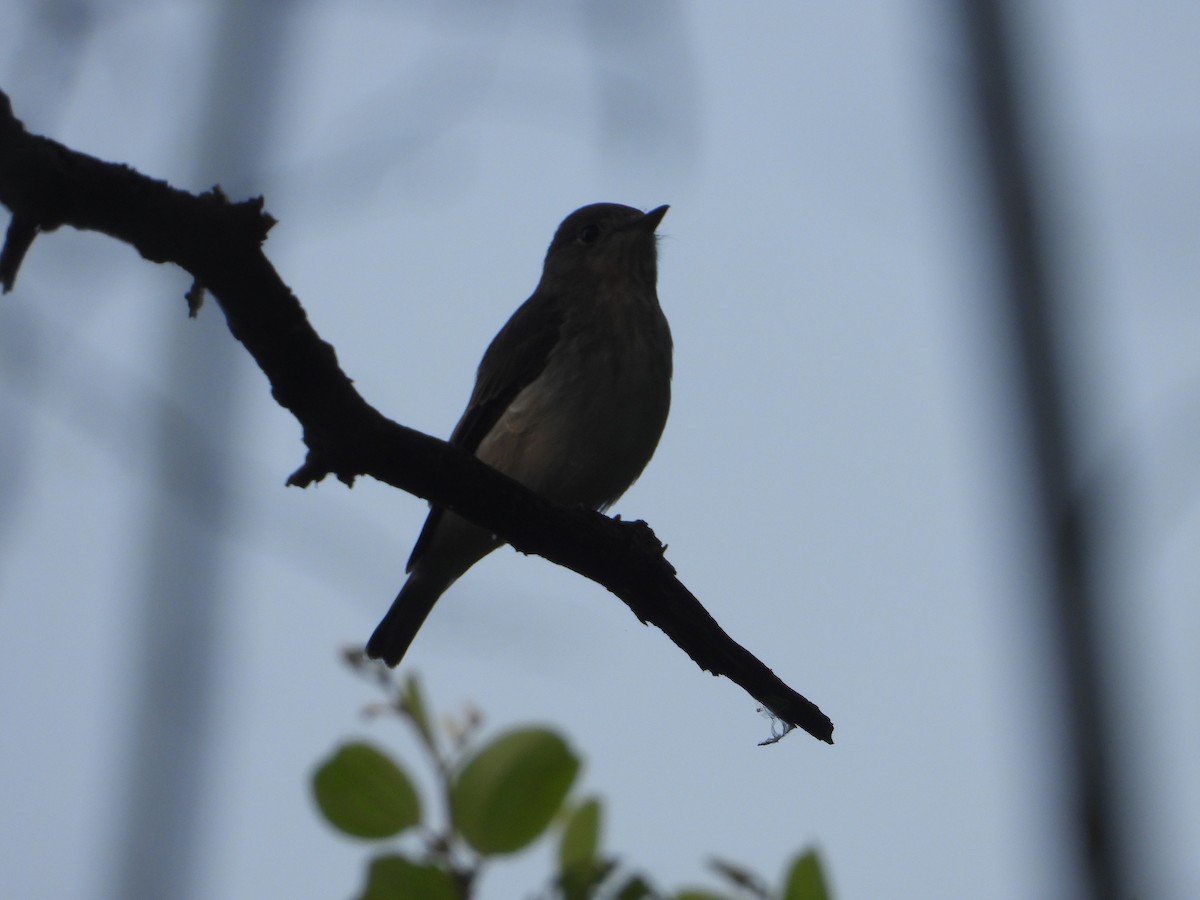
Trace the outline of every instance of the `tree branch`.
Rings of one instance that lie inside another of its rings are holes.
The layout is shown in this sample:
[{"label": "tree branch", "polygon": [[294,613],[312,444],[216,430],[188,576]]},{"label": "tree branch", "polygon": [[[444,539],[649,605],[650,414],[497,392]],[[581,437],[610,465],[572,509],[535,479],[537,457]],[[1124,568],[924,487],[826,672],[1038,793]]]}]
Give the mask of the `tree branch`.
[{"label": "tree branch", "polygon": [[1031,521],[1042,556],[1046,601],[1067,697],[1063,712],[1069,745],[1063,757],[1063,779],[1073,802],[1075,836],[1083,867],[1086,895],[1097,898],[1125,898],[1136,893],[1129,868],[1131,841],[1125,827],[1131,811],[1122,807],[1122,773],[1114,738],[1129,726],[1120,703],[1111,691],[1114,647],[1104,634],[1106,576],[1104,572],[1105,503],[1098,491],[1079,488],[1084,456],[1072,414],[1069,339],[1055,326],[1064,278],[1054,270],[1056,241],[1050,238],[1052,198],[1037,190],[1038,149],[1033,108],[1023,97],[1019,14],[1002,1],[962,0],[959,12],[966,66],[963,81],[980,157],[981,193],[996,230],[995,247],[1001,266],[997,295],[1012,326],[1013,367],[1025,417],[1034,508]]},{"label": "tree branch", "polygon": [[0,91],[0,200],[14,215],[0,263],[0,279],[8,291],[24,254],[37,235],[65,225],[106,234],[134,247],[146,260],[179,265],[196,279],[189,301],[209,291],[224,313],[230,330],[266,374],[275,399],[301,422],[308,458],[287,483],[304,487],[331,474],[347,484],[364,474],[457,512],[503,537],[520,552],[539,555],[601,584],[627,604],[640,621],[658,626],[704,670],[731,678],[783,722],[832,744],[832,723],[815,705],[791,689],[751,653],[732,640],[676,577],[660,543],[645,522],[625,523],[588,510],[558,507],[451,445],[390,421],[364,401],[340,367],[334,351],[312,328],[301,305],[261,251],[272,222],[260,198],[231,204],[217,187],[199,197],[139,174],[127,166],[106,163],[25,131],[12,112],[8,97]]}]

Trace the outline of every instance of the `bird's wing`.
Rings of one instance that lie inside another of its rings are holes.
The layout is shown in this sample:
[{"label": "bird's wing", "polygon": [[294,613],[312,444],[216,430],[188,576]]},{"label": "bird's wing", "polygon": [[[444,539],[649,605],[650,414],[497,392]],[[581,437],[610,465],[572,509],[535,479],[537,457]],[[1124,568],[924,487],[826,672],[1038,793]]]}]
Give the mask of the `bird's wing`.
[{"label": "bird's wing", "polygon": [[[466,410],[451,435],[450,443],[474,453],[480,444],[518,394],[541,374],[552,351],[559,339],[562,325],[562,309],[555,296],[536,291],[513,315],[490,344],[479,366],[476,383]],[[405,569],[410,572],[427,548],[443,512],[442,508],[436,506],[431,510]]]}]

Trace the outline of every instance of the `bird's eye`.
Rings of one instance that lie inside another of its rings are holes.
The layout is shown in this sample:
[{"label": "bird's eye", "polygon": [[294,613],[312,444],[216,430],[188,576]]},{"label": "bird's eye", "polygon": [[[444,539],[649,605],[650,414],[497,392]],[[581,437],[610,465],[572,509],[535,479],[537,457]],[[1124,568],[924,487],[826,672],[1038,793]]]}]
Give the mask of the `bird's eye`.
[{"label": "bird's eye", "polygon": [[600,236],[601,232],[600,226],[590,223],[583,226],[579,231],[578,238],[581,243],[588,244],[594,243]]}]

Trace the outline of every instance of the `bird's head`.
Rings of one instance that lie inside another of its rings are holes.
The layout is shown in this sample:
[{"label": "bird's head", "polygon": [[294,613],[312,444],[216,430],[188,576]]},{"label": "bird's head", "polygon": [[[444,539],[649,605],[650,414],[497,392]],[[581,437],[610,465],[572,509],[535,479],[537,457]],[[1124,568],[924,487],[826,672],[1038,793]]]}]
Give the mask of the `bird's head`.
[{"label": "bird's head", "polygon": [[543,284],[548,287],[585,280],[618,286],[624,283],[644,284],[653,289],[657,275],[656,229],[669,208],[665,204],[645,213],[632,207],[613,203],[596,203],[581,208],[572,213],[561,223],[547,252],[544,265]]}]

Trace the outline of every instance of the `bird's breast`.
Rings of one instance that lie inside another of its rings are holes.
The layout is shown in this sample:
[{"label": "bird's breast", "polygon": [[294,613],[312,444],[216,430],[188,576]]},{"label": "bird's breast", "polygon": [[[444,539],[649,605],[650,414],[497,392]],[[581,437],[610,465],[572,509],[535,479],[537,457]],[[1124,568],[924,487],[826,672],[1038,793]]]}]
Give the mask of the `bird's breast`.
[{"label": "bird's breast", "polygon": [[568,322],[542,373],[519,393],[477,449],[481,459],[561,504],[605,507],[622,494],[638,477],[654,452],[666,422],[670,402],[671,342],[665,319],[656,304],[642,315],[600,318],[598,322]]}]

